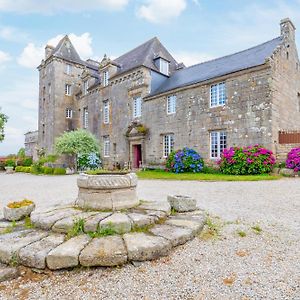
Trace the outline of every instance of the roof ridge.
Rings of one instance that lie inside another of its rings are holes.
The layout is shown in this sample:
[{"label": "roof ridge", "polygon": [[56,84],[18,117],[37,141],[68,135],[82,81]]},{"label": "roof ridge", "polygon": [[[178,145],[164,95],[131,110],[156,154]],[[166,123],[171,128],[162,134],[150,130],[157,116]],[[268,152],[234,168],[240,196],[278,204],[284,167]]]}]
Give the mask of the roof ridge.
[{"label": "roof ridge", "polygon": [[281,39],[283,37],[279,36],[270,40],[252,47],[230,54],[215,58],[215,59],[208,60],[203,62],[192,65],[183,69],[177,71],[176,73],[181,71],[195,67],[203,64],[215,61],[220,59],[229,57],[237,54],[242,53],[255,48],[266,44],[271,42],[277,39]]},{"label": "roof ridge", "polygon": [[156,40],[158,40],[160,42],[158,38],[156,36],[143,43],[128,51],[123,54],[115,59],[113,60],[115,61],[124,56],[132,52],[148,43],[152,42]]}]

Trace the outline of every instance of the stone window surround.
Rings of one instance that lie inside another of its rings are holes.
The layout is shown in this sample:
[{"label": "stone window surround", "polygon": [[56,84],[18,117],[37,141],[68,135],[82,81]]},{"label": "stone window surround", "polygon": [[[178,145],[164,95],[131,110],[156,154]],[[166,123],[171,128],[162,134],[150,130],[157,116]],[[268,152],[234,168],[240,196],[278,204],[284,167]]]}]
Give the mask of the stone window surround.
[{"label": "stone window surround", "polygon": [[138,118],[142,116],[142,98],[141,94],[139,94],[133,97],[133,99],[132,106],[133,104],[132,110],[133,114],[133,118]]},{"label": "stone window surround", "polygon": [[[226,147],[227,149],[227,141],[228,135],[226,129],[221,129],[217,130],[211,130],[209,133],[209,143],[210,153],[209,155],[210,159],[215,160],[220,159],[221,155],[221,153]],[[213,155],[213,141],[216,148],[214,151],[216,154],[217,155]],[[212,140],[215,139],[215,141]],[[214,138],[213,136],[214,134]]]},{"label": "stone window surround", "polygon": [[72,119],[73,115],[73,110],[71,108],[67,107],[66,110],[66,119]]},{"label": "stone window surround", "polygon": [[70,83],[66,83],[65,86],[65,95],[70,96],[71,96],[72,86]]},{"label": "stone window surround", "polygon": [[103,157],[110,157],[110,141],[109,136],[103,136]]},{"label": "stone window surround", "polygon": [[[210,85],[210,106],[211,108],[225,105],[227,101],[227,89],[225,80],[220,82],[216,83]],[[216,88],[215,90],[213,89]]]},{"label": "stone window surround", "polygon": [[177,96],[175,95],[171,95],[167,96],[167,113],[168,115],[173,114],[177,113],[176,112],[176,108]]},{"label": "stone window surround", "polygon": [[108,99],[103,101],[103,124],[109,124],[110,120],[110,104]]}]

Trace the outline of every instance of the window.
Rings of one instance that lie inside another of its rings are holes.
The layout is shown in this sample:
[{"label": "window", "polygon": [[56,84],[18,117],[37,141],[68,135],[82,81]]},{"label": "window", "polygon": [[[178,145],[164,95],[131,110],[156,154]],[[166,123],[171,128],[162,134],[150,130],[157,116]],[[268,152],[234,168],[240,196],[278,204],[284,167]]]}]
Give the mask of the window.
[{"label": "window", "polygon": [[141,116],[142,112],[142,98],[140,96],[133,98],[133,116],[134,118],[139,117]]},{"label": "window", "polygon": [[108,71],[104,71],[103,74],[103,86],[108,86],[108,84],[109,76]]},{"label": "window", "polygon": [[225,82],[224,82],[216,84],[212,85],[211,84],[210,93],[210,105],[211,107],[224,105],[225,104],[227,99],[226,96],[226,87]]},{"label": "window", "polygon": [[109,101],[107,100],[103,102],[103,123],[105,124],[109,124]]},{"label": "window", "polygon": [[159,63],[160,72],[166,75],[169,75],[169,62],[161,58],[158,60],[160,60]]},{"label": "window", "polygon": [[210,157],[211,155],[211,159],[219,159],[223,151],[227,146],[227,139],[226,132],[222,131],[215,131],[210,133],[210,138],[211,152]]},{"label": "window", "polygon": [[73,112],[71,108],[66,108],[66,117],[67,119],[71,119],[72,117]]},{"label": "window", "polygon": [[90,81],[86,80],[83,82],[83,94],[86,95],[88,94],[89,82]]},{"label": "window", "polygon": [[167,135],[166,134],[163,138],[163,155],[164,157],[168,157],[169,154],[173,151],[174,147],[174,136],[171,134]]},{"label": "window", "polygon": [[103,139],[103,151],[104,151],[103,153],[104,157],[109,157],[110,155],[110,141],[108,136],[105,136]]},{"label": "window", "polygon": [[71,96],[71,85],[69,84],[65,84],[65,95]]},{"label": "window", "polygon": [[83,110],[83,128],[87,129],[88,127],[88,109],[86,106]]},{"label": "window", "polygon": [[168,114],[172,114],[176,112],[176,98],[178,98],[174,95],[170,96],[168,96],[167,99],[167,112]]},{"label": "window", "polygon": [[66,71],[65,69],[66,73],[66,74],[71,75],[72,71],[72,65],[70,64],[66,64]]}]

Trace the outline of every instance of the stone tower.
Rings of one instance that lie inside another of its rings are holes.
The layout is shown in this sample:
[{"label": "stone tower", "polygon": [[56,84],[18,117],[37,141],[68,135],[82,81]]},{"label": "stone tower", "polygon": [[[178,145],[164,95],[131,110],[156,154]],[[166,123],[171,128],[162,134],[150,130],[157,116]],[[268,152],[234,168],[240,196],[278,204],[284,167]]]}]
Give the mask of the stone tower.
[{"label": "stone tower", "polygon": [[39,72],[39,116],[38,133],[39,131],[38,141],[39,149],[45,149],[47,154],[54,152],[54,147],[55,139],[64,132],[71,130],[77,127],[78,118],[78,111],[76,108],[75,95],[80,88],[80,76],[85,67],[84,63],[79,56],[67,35],[54,47],[47,45],[45,48],[45,56],[38,68]]}]

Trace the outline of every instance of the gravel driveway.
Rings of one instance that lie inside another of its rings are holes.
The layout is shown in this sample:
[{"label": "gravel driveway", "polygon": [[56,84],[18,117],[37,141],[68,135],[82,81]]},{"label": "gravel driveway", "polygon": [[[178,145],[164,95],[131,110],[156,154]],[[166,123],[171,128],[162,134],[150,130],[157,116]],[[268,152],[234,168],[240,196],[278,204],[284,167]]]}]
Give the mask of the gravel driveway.
[{"label": "gravel driveway", "polygon": [[[240,182],[153,181],[149,180],[139,181],[138,191],[140,199],[165,201],[167,194],[181,194],[190,195],[198,199],[198,205],[209,213],[213,223],[205,232],[215,228],[215,236],[205,235],[177,248],[169,257],[150,262],[145,262],[138,266],[129,265],[119,268],[78,269],[45,274],[30,273],[23,277],[4,284],[0,284],[0,299],[150,299],[300,299],[300,233],[299,217],[300,207],[300,179],[282,179],[277,181]],[[10,175],[0,174],[0,206],[9,201],[26,197],[35,201],[40,208],[70,202],[76,198],[76,176],[35,176],[27,174],[16,174]],[[247,236],[241,237],[237,232],[242,232]]]}]

